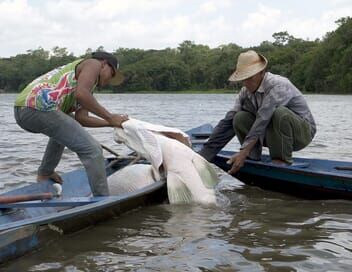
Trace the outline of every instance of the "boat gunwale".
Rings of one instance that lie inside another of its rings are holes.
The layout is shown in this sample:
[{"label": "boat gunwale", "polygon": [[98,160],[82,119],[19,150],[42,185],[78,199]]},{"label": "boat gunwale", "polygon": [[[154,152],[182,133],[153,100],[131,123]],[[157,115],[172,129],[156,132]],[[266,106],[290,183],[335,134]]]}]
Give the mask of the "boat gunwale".
[{"label": "boat gunwale", "polygon": [[[258,166],[263,168],[267,168],[285,171],[285,172],[296,173],[302,174],[303,173],[310,176],[319,177],[327,177],[340,180],[340,181],[344,181],[351,182],[352,184],[352,172],[350,175],[345,173],[332,172],[320,170],[315,170],[308,167],[306,168],[297,168],[290,166],[284,166],[272,164],[269,165],[268,163],[261,161],[246,160],[245,163],[244,167],[247,165],[253,165]],[[220,151],[217,157],[225,159],[229,159],[231,155],[226,155],[223,153],[228,152],[234,154],[237,152],[225,151]],[[315,159],[311,159],[303,158],[308,161],[312,160],[316,160]],[[241,168],[240,172],[244,170],[242,169]]]},{"label": "boat gunwale", "polygon": [[42,225],[49,224],[58,221],[64,220],[77,215],[82,215],[107,208],[131,199],[140,197],[149,193],[156,191],[164,186],[166,184],[162,181],[156,181],[156,182],[138,190],[133,192],[124,194],[117,196],[107,196],[106,198],[94,203],[89,204],[75,207],[63,210],[59,212],[50,213],[43,215],[31,218],[24,219],[9,223],[0,225],[0,234],[4,231],[14,228],[31,224],[35,224]]}]

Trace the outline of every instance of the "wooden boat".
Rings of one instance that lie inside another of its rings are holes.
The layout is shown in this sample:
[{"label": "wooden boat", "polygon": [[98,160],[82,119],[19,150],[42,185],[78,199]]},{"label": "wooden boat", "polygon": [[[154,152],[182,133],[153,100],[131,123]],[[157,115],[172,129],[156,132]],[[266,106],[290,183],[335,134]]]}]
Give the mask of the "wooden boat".
[{"label": "wooden boat", "polygon": [[[0,263],[4,262],[22,255],[43,244],[57,238],[57,235],[73,232],[92,225],[104,220],[109,219],[122,213],[138,207],[155,203],[159,203],[166,199],[166,188],[165,183],[160,181],[134,192],[117,196],[97,197],[88,197],[91,193],[87,177],[84,169],[79,169],[62,175],[64,182],[62,186],[62,196],[59,198],[53,198],[49,200],[39,200],[9,203],[0,203]],[[32,184],[0,195],[1,198],[11,198],[21,196],[43,196],[45,197],[54,193],[53,181],[47,181]],[[130,160],[127,159],[117,160],[113,163],[110,158],[107,162],[107,174],[109,175],[125,166]]]},{"label": "wooden boat", "polygon": [[[62,175],[64,182],[62,188],[62,195],[60,198],[44,199],[49,198],[55,193],[52,181],[48,181],[32,184],[0,195],[0,263],[4,262],[22,255],[41,245],[46,243],[53,239],[56,239],[55,234],[59,235],[74,232],[138,207],[156,203],[160,203],[167,200],[167,190],[165,182],[158,181],[132,193],[125,194],[117,196],[99,197],[89,197],[91,192],[86,174],[84,169],[80,169]],[[108,176],[127,165],[132,160],[126,158],[114,161],[110,159],[106,161],[107,168],[106,169]],[[118,157],[118,155],[111,150],[103,146],[108,151]],[[13,198],[18,200],[22,198],[22,202],[12,202]],[[43,200],[33,200],[34,197],[38,197]],[[7,201],[1,201],[1,199],[7,199]]]},{"label": "wooden boat", "polygon": [[[255,185],[265,189],[269,189],[291,194],[309,199],[352,199],[352,163],[340,161],[332,160],[301,158],[295,157],[292,165],[288,166],[277,165],[272,163],[269,155],[263,155],[261,161],[246,160],[243,168],[234,176],[243,182],[250,185]],[[210,124],[206,124],[191,131],[192,135],[193,148],[197,151],[200,150],[214,128]],[[214,159],[214,163],[223,170],[227,171],[231,168],[226,162],[235,152],[222,150]]]}]

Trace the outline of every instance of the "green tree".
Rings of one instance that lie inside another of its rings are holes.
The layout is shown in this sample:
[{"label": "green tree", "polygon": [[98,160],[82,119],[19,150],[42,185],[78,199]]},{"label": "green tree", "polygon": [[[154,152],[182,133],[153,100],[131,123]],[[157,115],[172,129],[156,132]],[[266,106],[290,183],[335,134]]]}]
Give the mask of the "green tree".
[{"label": "green tree", "polygon": [[[228,81],[229,76],[235,68],[238,55],[245,50],[253,49],[265,55],[269,61],[268,70],[287,77],[300,89],[306,92],[321,93],[352,93],[352,20],[349,16],[336,21],[337,29],[326,34],[322,40],[309,41],[293,37],[286,31],[277,32],[273,34],[274,42],[264,41],[257,47],[249,48],[243,48],[235,44],[228,44],[213,48],[206,45],[197,44],[188,40],[181,42],[177,48],[167,48],[163,50],[151,50],[119,48],[114,51],[119,60],[121,69],[126,76],[126,80],[122,86],[114,87],[113,91],[174,91],[186,89],[213,89],[232,88]],[[0,89],[7,91],[19,91],[32,80],[42,74],[54,68],[78,59],[64,47],[55,46],[50,52],[40,47],[9,58],[0,58]],[[81,58],[89,56],[93,50],[89,47]],[[100,51],[104,50],[104,46],[100,46],[95,50]]]},{"label": "green tree", "polygon": [[339,25],[336,31],[327,33],[320,45],[313,52],[314,56],[310,64],[307,68],[306,78],[306,87],[309,92],[330,93],[352,93],[352,17],[345,17],[335,22]]},{"label": "green tree", "polygon": [[294,38],[293,36],[289,35],[287,31],[280,31],[282,32],[277,32],[272,35],[273,38],[275,39],[274,44],[274,45],[281,46],[285,45]]}]

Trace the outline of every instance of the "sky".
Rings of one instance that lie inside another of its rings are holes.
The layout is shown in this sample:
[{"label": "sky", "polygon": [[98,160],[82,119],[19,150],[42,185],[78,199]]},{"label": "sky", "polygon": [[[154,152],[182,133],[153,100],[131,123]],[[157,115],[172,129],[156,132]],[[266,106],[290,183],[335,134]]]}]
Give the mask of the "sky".
[{"label": "sky", "polygon": [[54,0],[0,0],[0,57],[9,57],[42,47],[50,51],[53,47],[58,46],[77,56],[85,53],[88,48],[94,50],[101,46],[107,51],[113,51],[121,47],[128,48],[153,49],[175,48],[185,40],[190,40],[198,44],[208,45],[213,48],[225,44],[234,43],[243,47],[257,46],[263,41],[273,41],[272,34],[281,31],[285,31],[297,38],[313,40],[322,38],[328,32],[337,29],[335,21],[341,17],[352,16],[352,0],[267,0],[263,1],[245,0]]}]

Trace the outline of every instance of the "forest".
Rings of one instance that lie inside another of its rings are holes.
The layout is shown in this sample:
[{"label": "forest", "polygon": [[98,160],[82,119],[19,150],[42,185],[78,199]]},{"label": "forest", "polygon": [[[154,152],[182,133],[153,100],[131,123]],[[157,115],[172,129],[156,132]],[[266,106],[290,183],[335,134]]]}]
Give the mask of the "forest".
[{"label": "forest", "polygon": [[[168,48],[161,50],[151,50],[119,48],[113,52],[119,60],[121,69],[127,79],[120,87],[110,87],[110,92],[174,92],[188,90],[238,90],[241,85],[228,83],[228,77],[235,68],[238,55],[242,52],[251,49],[263,54],[269,60],[268,71],[288,77],[303,93],[336,94],[352,94],[352,17],[345,17],[336,21],[337,26],[336,30],[326,33],[324,37],[313,41],[296,38],[285,31],[272,34],[274,42],[264,41],[258,46],[245,48],[233,43],[211,48],[206,45],[196,44],[192,41],[184,41],[176,48]],[[40,47],[9,58],[0,58],[0,92],[19,92],[30,82],[37,77],[52,69],[70,62],[78,58],[85,58],[93,51],[105,50],[103,45],[96,49],[88,48],[83,56],[75,56],[65,48],[55,47],[48,51]]]}]

